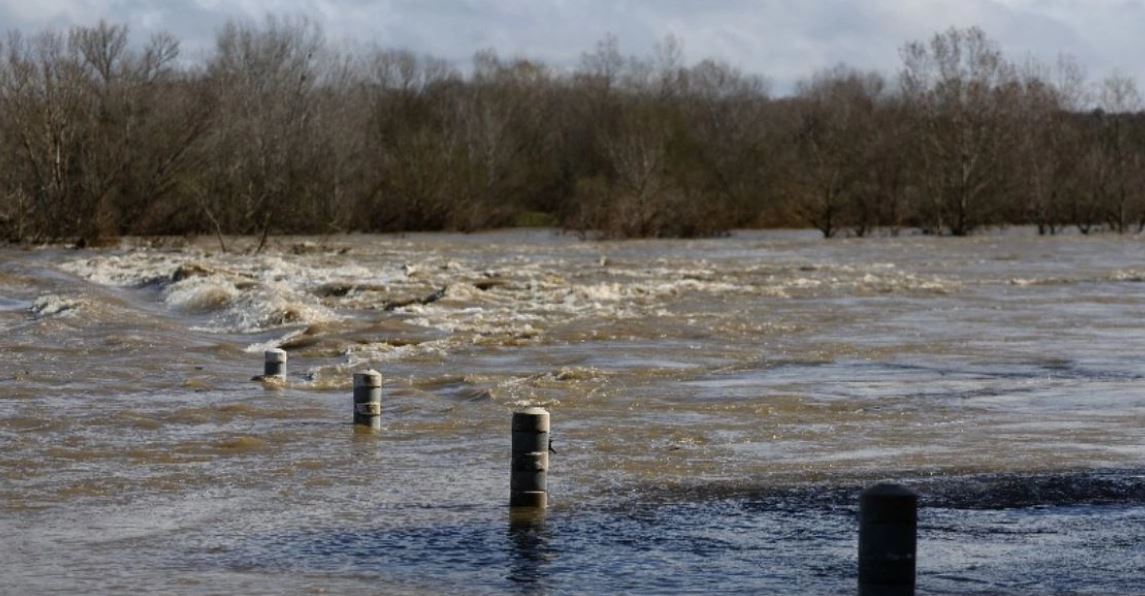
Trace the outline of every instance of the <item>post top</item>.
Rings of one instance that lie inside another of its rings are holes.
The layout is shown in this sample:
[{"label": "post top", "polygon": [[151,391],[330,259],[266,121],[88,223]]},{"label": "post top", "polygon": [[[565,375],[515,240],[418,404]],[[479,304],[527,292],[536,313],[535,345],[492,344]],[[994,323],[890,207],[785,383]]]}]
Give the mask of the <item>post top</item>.
[{"label": "post top", "polygon": [[275,348],[264,351],[264,356],[266,362],[285,362],[287,357],[287,352],[282,349]]},{"label": "post top", "polygon": [[355,387],[381,387],[383,378],[380,372],[371,369],[363,372],[353,373],[353,383]]},{"label": "post top", "polygon": [[913,491],[900,485],[889,483],[878,483],[865,490],[860,496],[860,519],[862,524],[884,524],[911,525],[917,523],[918,494]]},{"label": "post top", "polygon": [[904,486],[898,484],[887,482],[879,482],[869,487],[862,492],[863,497],[873,496],[874,497],[884,497],[917,498],[918,496],[916,492]]},{"label": "post top", "polygon": [[548,410],[540,407],[527,407],[513,412],[512,419],[512,430],[517,431],[549,432],[550,424],[550,416]]}]

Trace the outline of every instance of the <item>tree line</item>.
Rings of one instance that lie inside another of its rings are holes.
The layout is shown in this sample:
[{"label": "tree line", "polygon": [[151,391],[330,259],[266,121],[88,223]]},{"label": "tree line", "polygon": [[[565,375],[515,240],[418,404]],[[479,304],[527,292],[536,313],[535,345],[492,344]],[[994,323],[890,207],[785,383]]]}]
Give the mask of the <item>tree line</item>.
[{"label": "tree line", "polygon": [[0,45],[0,237],[19,242],[95,241],[125,235],[254,235],[367,231],[473,230],[510,225],[552,225],[595,237],[683,237],[717,235],[739,226],[813,226],[826,237],[917,230],[959,236],[990,226],[1032,224],[1044,235],[1070,228],[1085,232],[1140,232],[1145,226],[1145,112],[1134,80],[1115,75],[1092,84],[1073,60],[1012,62],[979,28],[952,29],[903,46],[901,71],[891,76],[840,66],[813,74],[788,95],[773,97],[765,80],[713,59],[686,65],[679,42],[667,37],[649,57],[625,56],[611,35],[582,55],[576,69],[560,70],[527,58],[506,59],[481,50],[465,73],[441,59],[390,48],[338,49],[308,20],[269,17],[262,23],[232,22],[217,32],[214,49],[199,61],[183,57],[177,38],[159,33],[143,44],[129,43],[127,27],[108,23],[26,35],[12,31]]}]

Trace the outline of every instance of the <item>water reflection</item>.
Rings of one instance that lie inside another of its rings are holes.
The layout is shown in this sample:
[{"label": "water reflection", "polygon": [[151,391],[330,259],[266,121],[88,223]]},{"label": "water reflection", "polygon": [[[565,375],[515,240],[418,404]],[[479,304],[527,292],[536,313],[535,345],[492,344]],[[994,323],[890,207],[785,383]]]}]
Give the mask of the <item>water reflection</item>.
[{"label": "water reflection", "polygon": [[354,441],[376,441],[380,434],[382,428],[380,417],[376,417],[367,424],[352,423],[352,437]]},{"label": "water reflection", "polygon": [[550,592],[548,572],[546,568],[553,557],[551,543],[552,535],[547,523],[544,509],[516,508],[510,510],[507,536],[508,556],[508,574],[505,578],[524,592],[540,594],[546,594]]}]

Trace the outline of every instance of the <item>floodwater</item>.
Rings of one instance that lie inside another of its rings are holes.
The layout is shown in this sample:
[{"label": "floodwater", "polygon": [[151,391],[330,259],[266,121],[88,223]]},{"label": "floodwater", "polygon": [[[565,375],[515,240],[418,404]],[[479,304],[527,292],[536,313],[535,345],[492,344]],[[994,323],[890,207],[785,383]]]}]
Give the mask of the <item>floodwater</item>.
[{"label": "floodwater", "polygon": [[[1039,238],[1026,229],[1006,233],[967,239],[915,237],[823,241],[805,232],[749,232],[703,241],[586,242],[546,231],[280,239],[260,255],[237,253],[254,241],[234,241],[227,255],[206,239],[188,245],[0,252],[0,593],[595,593],[610,592],[849,593],[856,585],[857,493],[875,480],[896,480],[920,492],[919,593],[1140,593],[1145,549],[1145,238],[1115,236]],[[529,403],[552,411],[551,507],[544,519],[512,520],[507,509],[510,412]],[[373,435],[351,425],[351,373],[369,368],[385,374],[383,430]],[[255,382],[265,349],[279,346],[290,352],[288,383],[281,387]]]}]

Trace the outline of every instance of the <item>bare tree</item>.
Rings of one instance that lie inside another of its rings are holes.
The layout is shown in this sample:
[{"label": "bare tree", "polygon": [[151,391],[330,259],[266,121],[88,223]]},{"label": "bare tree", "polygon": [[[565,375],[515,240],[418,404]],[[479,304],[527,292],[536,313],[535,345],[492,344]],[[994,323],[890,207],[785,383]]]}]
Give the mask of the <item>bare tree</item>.
[{"label": "bare tree", "polygon": [[1009,106],[1003,97],[1007,88],[1014,83],[1014,71],[993,41],[989,40],[980,28],[952,29],[933,37],[927,45],[916,41],[902,48],[904,68],[901,74],[904,95],[917,111],[916,134],[922,182],[928,199],[924,207],[929,228],[937,232],[945,229],[955,236],[967,235],[981,225],[990,223],[1005,188],[1004,158],[1013,142]]},{"label": "bare tree", "polygon": [[879,75],[839,68],[814,75],[792,97],[772,97],[766,80],[712,59],[687,64],[679,39],[668,36],[647,56],[625,56],[615,36],[605,36],[569,74],[530,59],[479,52],[464,75],[442,60],[397,49],[333,49],[312,21],[270,17],[260,23],[232,22],[219,31],[214,50],[201,61],[180,56],[178,40],[165,33],[134,41],[125,26],[107,23],[30,35],[11,33],[0,47],[0,234],[13,241],[96,240],[119,234],[216,234],[225,250],[227,234],[256,235],[259,251],[273,232],[322,233],[346,231],[473,229],[532,222],[557,223],[584,233],[615,237],[716,235],[742,225],[814,225],[826,236],[917,226],[928,232],[966,235],[983,226],[1031,222],[1045,235],[1075,224],[1081,231],[1145,229],[1145,108],[1134,80],[1111,76],[1087,94],[1080,68],[1065,59],[1054,69],[1031,61],[1016,69],[980,29],[952,29],[902,49],[903,67],[894,89]]},{"label": "bare tree", "polygon": [[604,192],[595,188],[596,196],[586,197],[589,227],[602,230],[606,235],[618,237],[643,236],[657,236],[662,234],[664,210],[674,191],[668,173],[668,142],[670,134],[664,120],[665,116],[655,105],[633,98],[622,108],[619,126],[607,134],[603,143],[605,154],[612,171],[612,177]]},{"label": "bare tree", "polygon": [[460,75],[440,61],[416,56],[409,52],[376,50],[368,61],[365,100],[368,112],[365,141],[366,191],[362,204],[362,219],[375,229],[443,229],[448,223],[450,203],[456,195],[461,138],[449,121],[460,85]]},{"label": "bare tree", "polygon": [[1094,137],[1088,161],[1092,202],[1102,209],[1108,226],[1119,233],[1125,233],[1132,222],[1142,219],[1141,182],[1142,151],[1133,138],[1142,102],[1134,80],[1118,75],[1112,75],[1101,82],[1095,93],[1098,107],[1093,114],[1090,131]]},{"label": "bare tree", "polygon": [[750,220],[768,200],[776,159],[774,155],[779,135],[768,117],[769,98],[766,81],[758,77],[748,76],[725,64],[705,59],[686,72],[686,95],[683,108],[686,125],[681,127],[677,145],[684,146],[675,152],[679,158],[674,166],[679,174],[689,177],[682,185],[693,201],[706,203],[714,220],[715,226],[732,225],[738,221]]},{"label": "bare tree", "polygon": [[868,184],[873,156],[871,141],[879,99],[884,87],[883,79],[874,73],[865,74],[841,66],[821,73],[810,81],[800,84],[798,92],[799,124],[796,141],[801,162],[795,170],[796,207],[810,223],[822,232],[825,238],[832,238],[843,225],[851,224],[860,236],[876,223],[875,210],[864,188]]},{"label": "bare tree", "polygon": [[1055,234],[1068,217],[1066,205],[1078,191],[1076,181],[1076,130],[1071,115],[1081,107],[1084,75],[1078,65],[1070,58],[1061,56],[1054,70],[1031,59],[1019,73],[1018,102],[1014,170],[1011,174],[1017,181],[1015,192],[1021,200],[1021,213],[1015,213],[1012,217],[1031,220],[1036,224],[1039,234]]},{"label": "bare tree", "polygon": [[275,214],[303,215],[306,211],[292,208],[306,201],[311,193],[327,192],[330,181],[316,176],[315,160],[323,158],[322,131],[315,126],[318,63],[325,48],[319,27],[308,20],[285,20],[269,17],[261,28],[231,21],[219,33],[216,52],[207,69],[219,106],[209,148],[219,156],[210,164],[216,168],[199,203],[208,216],[241,233],[261,233],[263,240],[275,222]]}]

